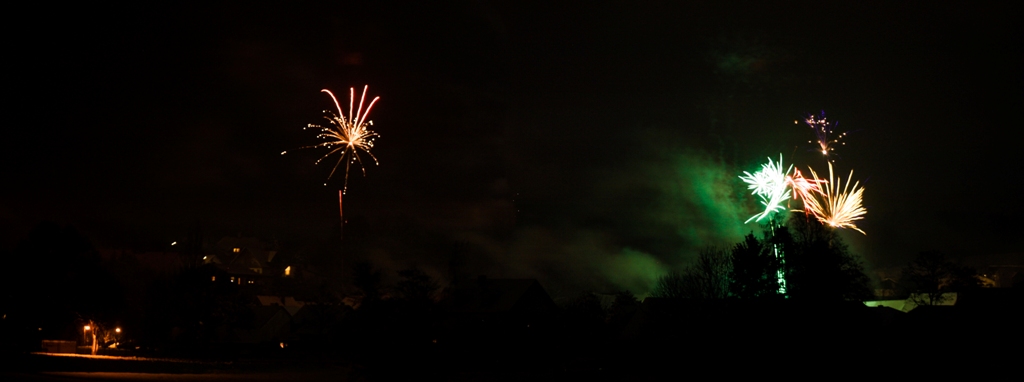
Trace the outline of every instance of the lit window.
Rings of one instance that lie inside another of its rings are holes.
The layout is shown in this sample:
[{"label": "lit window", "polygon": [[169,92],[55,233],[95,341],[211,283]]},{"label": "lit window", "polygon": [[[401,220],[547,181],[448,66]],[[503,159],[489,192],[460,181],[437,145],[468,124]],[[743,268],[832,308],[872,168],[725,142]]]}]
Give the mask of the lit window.
[{"label": "lit window", "polygon": [[235,253],[239,253],[241,249],[242,248],[235,247],[234,249],[233,247],[233,252]]},{"label": "lit window", "polygon": [[230,280],[231,282],[235,282],[235,277],[231,277]]},{"label": "lit window", "polygon": [[290,276],[291,270],[291,266],[287,266],[284,271],[284,275],[286,276]]},{"label": "lit window", "polygon": [[216,276],[212,276],[211,281],[216,281]]}]

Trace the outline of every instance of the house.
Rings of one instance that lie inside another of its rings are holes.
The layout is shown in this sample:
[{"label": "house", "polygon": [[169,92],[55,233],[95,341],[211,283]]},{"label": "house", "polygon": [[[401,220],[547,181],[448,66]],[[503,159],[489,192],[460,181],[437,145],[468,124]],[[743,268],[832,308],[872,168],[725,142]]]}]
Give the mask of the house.
[{"label": "house", "polygon": [[297,301],[294,297],[288,296],[274,296],[261,295],[257,296],[261,306],[281,306],[293,317],[306,303],[302,301]]},{"label": "house", "polygon": [[1008,288],[1018,285],[1024,285],[1024,253],[1003,253],[1005,254],[979,255],[970,257],[965,260],[966,263],[979,271],[980,279],[985,287]]},{"label": "house", "polygon": [[77,341],[57,340],[42,340],[42,346],[43,352],[48,353],[68,353],[72,354],[76,353]]},{"label": "house", "polygon": [[247,328],[232,327],[235,339],[237,343],[248,344],[278,344],[284,342],[284,339],[289,335],[292,318],[288,311],[283,306],[275,305],[267,306],[261,305],[248,307],[252,314],[252,326]]},{"label": "house", "polygon": [[[268,244],[256,238],[248,237],[229,237],[223,238],[216,243],[210,254],[203,256],[203,264],[214,264],[219,270],[219,274],[230,282],[242,285],[260,284],[266,278],[279,276],[290,276],[292,272],[291,266],[278,264],[273,262],[278,252],[275,245]],[[217,281],[217,275],[213,275],[213,281]]]}]

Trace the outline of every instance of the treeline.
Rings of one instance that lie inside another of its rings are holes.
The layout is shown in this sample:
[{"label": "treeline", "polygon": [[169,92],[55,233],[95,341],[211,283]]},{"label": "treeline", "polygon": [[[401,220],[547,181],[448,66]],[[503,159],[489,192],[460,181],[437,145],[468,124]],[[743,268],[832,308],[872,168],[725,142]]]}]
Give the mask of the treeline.
[{"label": "treeline", "polygon": [[834,229],[795,213],[783,224],[777,221],[770,222],[763,227],[764,236],[758,237],[751,232],[742,241],[727,248],[708,247],[701,251],[695,260],[679,271],[672,272],[659,278],[651,296],[705,300],[739,299],[768,301],[785,298],[816,302],[860,301],[881,298],[908,299],[918,305],[937,305],[949,300],[949,293],[970,291],[985,286],[985,280],[977,270],[938,251],[921,252],[899,272],[897,279],[882,280],[878,288],[885,295],[877,297],[860,257],[852,253]]},{"label": "treeline", "polygon": [[654,297],[674,297],[709,300],[732,298],[739,299],[777,299],[785,297],[802,300],[845,301],[870,299],[873,295],[862,261],[852,253],[835,231],[813,219],[807,219],[802,215],[794,215],[784,224],[777,221],[769,222],[764,228],[764,237],[757,237],[751,233],[730,248],[707,248],[700,253],[695,261],[680,271],[659,278],[653,292]]},{"label": "treeline", "polygon": [[[393,277],[367,263],[351,263],[321,272],[333,277],[307,276],[268,278],[263,285],[212,282],[208,267],[191,261],[177,271],[159,273],[140,266],[134,256],[119,255],[102,259],[88,241],[70,227],[44,223],[5,256],[12,271],[3,280],[3,344],[10,350],[38,349],[41,339],[85,339],[82,327],[88,323],[109,333],[114,326],[126,329],[121,341],[136,353],[212,358],[235,357],[242,353],[300,357],[312,354],[344,354],[377,370],[388,370],[396,359],[425,368],[444,364],[445,358],[458,356],[463,366],[502,367],[529,361],[539,370],[579,367],[611,368],[616,358],[639,360],[650,353],[638,351],[632,346],[684,340],[710,347],[725,337],[746,344],[770,339],[782,328],[800,328],[790,333],[864,326],[853,335],[885,327],[884,319],[857,302],[874,296],[862,262],[831,228],[797,214],[787,221],[768,224],[762,237],[751,234],[729,248],[706,248],[691,265],[658,279],[652,296],[666,299],[641,302],[628,290],[609,296],[585,292],[556,305],[545,292],[522,293],[521,305],[498,306],[502,289],[501,280],[467,279],[443,289],[440,282],[418,268],[399,270]],[[903,282],[923,300],[941,301],[943,293],[977,287],[974,271],[937,253],[924,253],[905,268]],[[257,295],[291,296],[304,303],[299,311],[290,313],[287,333],[244,349],[238,346],[237,333],[258,331],[268,307],[260,304]],[[465,299],[459,300],[460,283]],[[201,257],[201,248],[190,253]]]}]

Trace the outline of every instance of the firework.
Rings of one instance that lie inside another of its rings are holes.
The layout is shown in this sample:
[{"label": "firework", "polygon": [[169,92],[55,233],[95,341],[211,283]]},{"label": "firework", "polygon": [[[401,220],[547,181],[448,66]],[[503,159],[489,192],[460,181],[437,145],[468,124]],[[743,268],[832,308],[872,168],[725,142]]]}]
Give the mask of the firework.
[{"label": "firework", "polygon": [[809,199],[805,199],[805,206],[810,213],[823,223],[836,228],[849,228],[857,231],[866,234],[853,223],[857,220],[861,220],[866,213],[866,209],[862,205],[863,188],[859,186],[859,182],[854,182],[851,189],[853,171],[851,170],[845,185],[840,180],[834,177],[832,166],[829,162],[829,177],[827,181],[819,179],[813,169],[809,169],[816,183],[824,183],[824,186],[820,187],[818,192],[813,194],[815,197],[814,201],[808,204]]},{"label": "firework", "polygon": [[745,171],[743,176],[739,176],[741,180],[748,184],[748,189],[753,190],[752,193],[760,198],[762,204],[765,208],[763,212],[749,218],[745,223],[749,223],[752,220],[759,221],[777,211],[785,210],[782,204],[785,200],[789,199],[791,194],[789,188],[786,175],[791,167],[783,171],[782,157],[780,153],[780,161],[775,164],[770,157],[767,164],[763,164],[761,169],[753,174]]},{"label": "firework", "polygon": [[344,193],[347,189],[347,183],[350,165],[358,163],[364,175],[366,174],[365,167],[359,152],[361,151],[373,159],[374,164],[378,163],[376,158],[370,151],[374,145],[374,140],[380,136],[367,128],[373,125],[367,118],[372,108],[380,97],[375,97],[364,110],[363,108],[368,88],[368,84],[364,89],[358,105],[353,114],[355,94],[355,89],[350,87],[350,99],[349,112],[347,118],[342,110],[337,99],[331,91],[327,89],[320,90],[330,95],[337,109],[337,113],[325,110],[325,118],[331,123],[326,127],[309,123],[304,129],[317,129],[321,132],[316,137],[325,141],[314,145],[306,146],[301,148],[326,148],[330,150],[315,162],[317,164],[332,155],[341,152],[338,160],[328,176],[328,180],[332,177],[341,164],[345,163],[344,171],[345,179],[342,191]]},{"label": "firework", "polygon": [[[829,156],[835,149],[835,145],[846,145],[839,141],[848,134],[843,132],[833,136],[833,130],[838,124],[833,125],[825,116],[823,111],[819,118],[812,114],[805,119],[805,123],[814,131],[816,137],[816,141],[807,141],[810,143],[817,143],[820,149],[819,151],[825,156]],[[798,121],[793,122],[798,124]]]},{"label": "firework", "polygon": [[794,168],[791,175],[786,176],[786,181],[793,191],[793,200],[802,200],[805,214],[813,214],[817,216],[815,211],[820,211],[820,207],[817,203],[814,195],[821,192],[821,184],[826,182],[823,180],[805,178],[799,170]]}]

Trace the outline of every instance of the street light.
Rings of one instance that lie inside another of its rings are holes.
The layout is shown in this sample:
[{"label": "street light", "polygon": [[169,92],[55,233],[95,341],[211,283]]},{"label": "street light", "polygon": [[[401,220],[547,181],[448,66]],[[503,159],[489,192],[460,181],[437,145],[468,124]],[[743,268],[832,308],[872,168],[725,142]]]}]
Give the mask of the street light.
[{"label": "street light", "polygon": [[85,331],[87,331],[91,330],[91,326],[89,325],[85,325],[84,328]]}]

